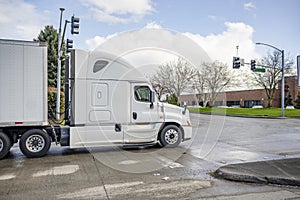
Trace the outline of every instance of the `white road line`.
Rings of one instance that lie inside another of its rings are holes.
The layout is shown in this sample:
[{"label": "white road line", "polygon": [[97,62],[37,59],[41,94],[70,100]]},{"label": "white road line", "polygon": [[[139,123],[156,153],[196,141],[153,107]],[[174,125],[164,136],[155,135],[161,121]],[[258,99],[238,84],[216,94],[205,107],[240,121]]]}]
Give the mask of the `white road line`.
[{"label": "white road line", "polygon": [[[71,193],[69,193],[61,195],[58,196],[59,199],[71,199],[75,198],[84,199],[88,199],[92,197],[106,197],[105,192],[103,188],[103,186],[99,186],[95,187],[87,188]],[[115,184],[106,184],[105,186],[107,190],[125,191],[125,188],[129,188],[134,186],[141,185],[144,183],[140,181],[138,181],[136,182],[119,183]]]},{"label": "white road line", "polygon": [[128,165],[140,163],[142,161],[134,160],[125,160],[120,162],[117,164],[124,165]]},{"label": "white road line", "polygon": [[174,168],[179,168],[184,167],[182,164],[175,162],[172,160],[166,157],[157,155],[156,158],[160,160],[161,161],[163,166],[165,167]]},{"label": "white road line", "polygon": [[4,174],[6,175],[1,175],[0,177],[0,181],[2,180],[6,180],[13,179],[17,176],[14,174]]},{"label": "white road line", "polygon": [[54,167],[50,169],[42,171],[39,171],[33,174],[32,176],[34,177],[38,177],[52,175],[63,175],[70,174],[74,173],[79,170],[79,166],[77,165],[64,165],[66,166],[62,166]]},{"label": "white road line", "polygon": [[[191,193],[200,189],[208,188],[212,186],[210,181],[202,180],[179,180],[175,181],[170,181],[149,183],[145,183],[141,181],[122,183],[110,184],[106,184],[105,186],[107,190],[110,197],[114,198],[118,196],[130,195],[135,194],[133,195],[138,199],[146,194],[152,195],[155,194],[159,194],[162,198],[166,197],[170,198],[172,196],[175,200],[178,195],[187,194]],[[103,186],[98,186],[96,187],[86,188],[69,193],[57,196],[58,199],[101,199],[106,197],[105,190],[104,192]]]}]

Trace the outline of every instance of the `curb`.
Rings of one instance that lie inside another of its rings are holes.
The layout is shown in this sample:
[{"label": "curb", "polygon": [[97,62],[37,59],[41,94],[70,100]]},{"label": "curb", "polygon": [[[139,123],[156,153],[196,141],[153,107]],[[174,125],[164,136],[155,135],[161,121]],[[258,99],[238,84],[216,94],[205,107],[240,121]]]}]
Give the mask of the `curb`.
[{"label": "curb", "polygon": [[239,182],[253,183],[262,184],[273,184],[280,185],[295,186],[300,187],[300,180],[296,180],[279,177],[273,177],[255,176],[247,174],[240,174],[230,173],[225,171],[221,169],[218,169],[218,170],[214,172],[213,176],[217,178],[222,179]]},{"label": "curb", "polygon": [[[233,181],[263,184],[273,184],[280,185],[293,186],[300,187],[300,183],[299,166],[300,159],[296,158],[297,159],[287,159],[266,161],[254,162],[250,163],[234,164],[226,165],[221,167],[211,174],[217,178]],[[287,167],[281,167],[285,165]]]}]

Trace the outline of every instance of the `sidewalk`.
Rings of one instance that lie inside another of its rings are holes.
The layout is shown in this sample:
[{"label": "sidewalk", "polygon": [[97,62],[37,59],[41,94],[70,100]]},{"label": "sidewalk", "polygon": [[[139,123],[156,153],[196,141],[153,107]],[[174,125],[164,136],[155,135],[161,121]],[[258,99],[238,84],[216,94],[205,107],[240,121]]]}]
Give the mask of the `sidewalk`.
[{"label": "sidewalk", "polygon": [[254,162],[249,163],[232,164],[220,167],[214,174],[217,178],[221,178],[229,180],[244,182],[258,183],[267,184],[274,184],[296,186],[300,186],[300,158],[293,158],[287,159],[264,161]]}]

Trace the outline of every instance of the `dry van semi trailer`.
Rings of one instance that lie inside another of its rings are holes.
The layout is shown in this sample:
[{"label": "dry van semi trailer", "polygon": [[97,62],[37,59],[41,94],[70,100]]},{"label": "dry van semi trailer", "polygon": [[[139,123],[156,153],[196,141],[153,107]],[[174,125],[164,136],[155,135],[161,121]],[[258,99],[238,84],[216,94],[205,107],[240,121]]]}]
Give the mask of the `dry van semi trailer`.
[{"label": "dry van semi trailer", "polygon": [[154,145],[158,143],[162,146],[175,147],[181,142],[189,139],[193,136],[189,116],[189,111],[184,108],[160,102],[148,81],[143,77],[139,71],[123,59],[105,52],[97,51],[72,50],[67,67],[67,87],[65,94],[67,100],[66,107],[66,113],[67,125],[52,124],[48,117],[47,48],[45,43],[0,39],[0,46],[0,159],[6,156],[13,144],[19,142],[19,148],[26,157],[37,157],[44,156],[48,151],[52,142],[62,146],[68,146],[72,148],[108,146]]}]

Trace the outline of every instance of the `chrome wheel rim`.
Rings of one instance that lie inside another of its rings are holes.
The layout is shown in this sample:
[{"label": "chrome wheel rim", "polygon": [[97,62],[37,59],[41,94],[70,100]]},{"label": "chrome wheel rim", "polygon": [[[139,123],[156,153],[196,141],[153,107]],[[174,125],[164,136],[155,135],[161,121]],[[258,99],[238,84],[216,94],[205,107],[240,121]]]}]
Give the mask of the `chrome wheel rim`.
[{"label": "chrome wheel rim", "polygon": [[170,129],[166,132],[165,137],[165,141],[169,144],[175,144],[178,140],[179,136],[178,132],[174,129]]},{"label": "chrome wheel rim", "polygon": [[0,153],[2,151],[4,147],[3,141],[4,140],[0,139]]},{"label": "chrome wheel rim", "polygon": [[45,141],[43,137],[39,135],[31,135],[31,136],[27,138],[26,143],[26,148],[31,152],[38,152],[42,150],[45,146]]}]

